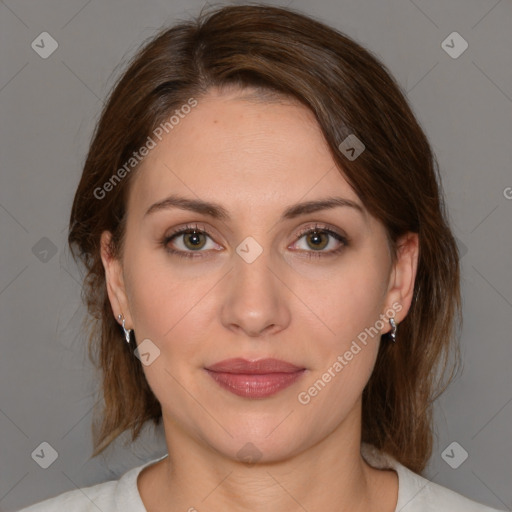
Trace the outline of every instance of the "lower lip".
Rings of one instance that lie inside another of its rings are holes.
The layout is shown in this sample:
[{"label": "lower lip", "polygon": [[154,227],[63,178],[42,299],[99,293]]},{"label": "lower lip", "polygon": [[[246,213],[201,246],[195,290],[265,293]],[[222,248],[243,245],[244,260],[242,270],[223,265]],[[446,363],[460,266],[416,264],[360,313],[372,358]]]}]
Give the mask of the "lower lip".
[{"label": "lower lip", "polygon": [[220,386],[236,395],[248,398],[258,399],[269,397],[288,387],[301,377],[306,370],[302,370],[291,373],[276,373],[256,375],[250,374],[237,374],[217,372],[206,370],[209,374]]}]

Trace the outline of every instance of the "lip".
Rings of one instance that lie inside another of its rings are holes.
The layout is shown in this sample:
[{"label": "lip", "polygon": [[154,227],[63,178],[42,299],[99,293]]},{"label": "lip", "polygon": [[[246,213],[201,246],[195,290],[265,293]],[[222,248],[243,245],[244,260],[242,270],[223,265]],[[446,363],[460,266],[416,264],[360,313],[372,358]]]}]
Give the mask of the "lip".
[{"label": "lip", "polygon": [[290,386],[303,375],[306,369],[296,366],[291,363],[275,359],[263,359],[255,361],[250,361],[240,358],[234,358],[221,361],[204,369],[220,386],[236,395],[248,398],[257,399],[267,398]]},{"label": "lip", "polygon": [[288,362],[272,358],[268,358],[252,361],[241,358],[234,358],[221,361],[206,368],[208,371],[237,374],[254,374],[256,375],[278,373],[292,373],[304,369],[303,367],[299,367]]}]

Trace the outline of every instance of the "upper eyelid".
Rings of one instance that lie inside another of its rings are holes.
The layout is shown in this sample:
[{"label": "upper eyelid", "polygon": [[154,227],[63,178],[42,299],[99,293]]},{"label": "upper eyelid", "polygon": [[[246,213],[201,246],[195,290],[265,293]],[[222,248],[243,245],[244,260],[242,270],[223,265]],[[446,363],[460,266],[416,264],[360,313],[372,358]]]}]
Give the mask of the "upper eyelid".
[{"label": "upper eyelid", "polygon": [[322,223],[318,221],[314,223],[316,225],[311,225],[301,228],[296,234],[296,236],[302,236],[308,232],[316,230],[320,231],[331,232],[340,236],[340,237],[348,239],[348,237],[343,230],[330,225],[329,223]]}]

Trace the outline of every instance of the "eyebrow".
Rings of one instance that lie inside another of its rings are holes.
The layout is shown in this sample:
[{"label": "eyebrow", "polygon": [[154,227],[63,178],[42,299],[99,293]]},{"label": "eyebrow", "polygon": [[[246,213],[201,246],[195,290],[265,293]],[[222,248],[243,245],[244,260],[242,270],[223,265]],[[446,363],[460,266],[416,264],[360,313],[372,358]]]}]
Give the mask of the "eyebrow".
[{"label": "eyebrow", "polygon": [[[210,216],[215,219],[226,221],[230,220],[230,216],[228,210],[216,203],[195,199],[191,199],[176,195],[172,195],[164,199],[151,205],[144,214],[145,217],[156,212],[173,208],[176,208]],[[301,215],[312,213],[322,210],[338,207],[350,207],[365,216],[365,211],[361,205],[351,200],[340,197],[329,197],[324,199],[310,201],[294,204],[285,209],[280,220],[286,220],[295,218]]]}]

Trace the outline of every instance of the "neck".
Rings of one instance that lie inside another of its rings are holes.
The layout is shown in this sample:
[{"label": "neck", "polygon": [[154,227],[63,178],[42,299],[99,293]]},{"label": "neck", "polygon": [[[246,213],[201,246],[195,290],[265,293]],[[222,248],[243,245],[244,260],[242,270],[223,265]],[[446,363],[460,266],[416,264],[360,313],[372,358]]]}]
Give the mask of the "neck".
[{"label": "neck", "polygon": [[360,415],[354,414],[329,435],[313,446],[276,461],[248,463],[231,458],[214,450],[199,440],[193,438],[171,421],[164,421],[169,456],[157,464],[150,479],[146,478],[144,485],[140,474],[139,488],[148,512],[161,512],[215,510],[230,510],[258,512],[300,512],[316,510],[327,512],[393,510],[396,503],[397,493],[388,491],[388,498],[383,497],[383,489],[396,481],[394,472],[379,471],[366,464],[360,453]]}]

